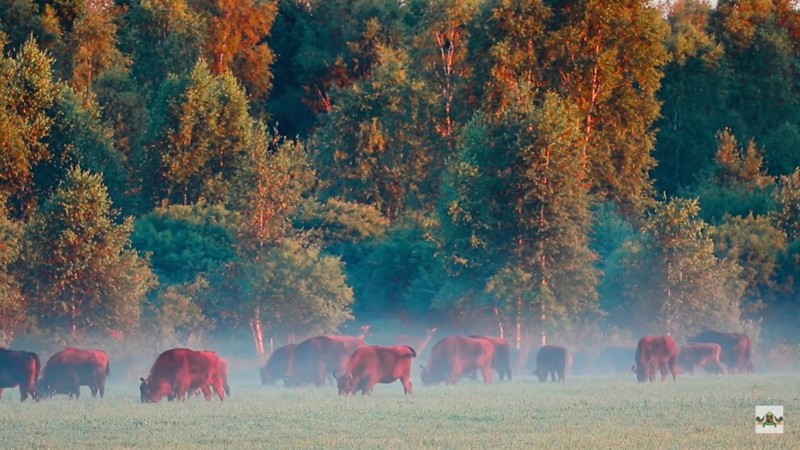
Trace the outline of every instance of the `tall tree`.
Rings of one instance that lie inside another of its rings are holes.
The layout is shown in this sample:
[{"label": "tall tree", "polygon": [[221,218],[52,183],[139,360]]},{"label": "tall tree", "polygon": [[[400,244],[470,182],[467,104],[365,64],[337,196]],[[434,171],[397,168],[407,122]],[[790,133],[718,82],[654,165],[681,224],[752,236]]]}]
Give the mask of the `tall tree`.
[{"label": "tall tree", "polygon": [[162,88],[153,119],[153,137],[148,147],[142,170],[144,176],[155,175],[153,200],[168,199],[173,202],[187,204],[205,199],[210,202],[223,202],[227,198],[229,186],[253,142],[253,121],[249,114],[246,95],[242,87],[230,73],[215,77],[203,61],[198,61],[193,71],[181,77],[171,75]]},{"label": "tall tree", "polygon": [[453,275],[473,280],[477,278],[494,302],[516,320],[518,338],[522,321],[534,317],[564,322],[595,307],[598,274],[593,266],[594,255],[589,248],[588,234],[591,224],[590,197],[581,177],[581,130],[576,109],[555,94],[546,95],[540,104],[530,98],[534,92],[522,83],[516,89],[516,97],[504,115],[493,123],[478,117],[465,128],[462,146],[448,173],[442,211],[443,252]]},{"label": "tall tree", "polygon": [[624,268],[619,281],[624,284],[626,297],[622,310],[616,312],[621,323],[631,323],[638,333],[663,334],[670,333],[676,336],[687,336],[707,328],[726,329],[738,328],[741,318],[740,303],[745,287],[740,277],[741,269],[735,260],[721,259],[714,254],[714,244],[709,234],[709,225],[699,217],[700,210],[698,201],[677,198],[664,203],[659,203],[643,228],[641,236],[628,242],[623,256]]},{"label": "tall tree", "polygon": [[302,241],[295,239],[284,239],[280,244],[265,250],[257,260],[243,265],[240,283],[242,297],[237,306],[243,315],[271,323],[272,327],[284,330],[289,335],[300,336],[333,331],[353,316],[350,308],[353,301],[353,291],[347,284],[342,263],[338,257],[324,254],[316,245],[304,245]]},{"label": "tall tree", "polygon": [[138,324],[143,298],[156,283],[147,260],[130,248],[130,237],[133,221],[128,219],[118,224],[109,198],[100,176],[74,167],[69,173],[57,190],[45,203],[27,229],[23,251],[27,255],[22,266],[25,274],[23,291],[30,304],[30,310],[46,328],[71,332],[75,336],[88,332],[107,332],[111,330],[131,330]]},{"label": "tall tree", "polygon": [[278,11],[277,0],[191,0],[191,4],[206,18],[208,25],[208,33],[204,42],[205,55],[214,74],[220,75],[229,70],[242,82],[252,102],[264,101],[272,86],[272,76],[271,67],[275,58],[274,53],[267,43]]},{"label": "tall tree", "polygon": [[583,168],[584,176],[594,192],[617,202],[626,211],[643,209],[651,200],[652,184],[648,174],[655,164],[652,153],[655,138],[653,125],[659,114],[660,103],[656,97],[663,75],[662,68],[667,61],[667,53],[664,46],[667,28],[657,9],[640,0],[581,0],[577,1],[549,0],[548,4],[553,12],[547,23],[546,53],[543,58],[548,86],[555,89],[580,108],[583,129]]},{"label": "tall tree", "polygon": [[262,126],[256,129],[255,143],[247,152],[244,162],[233,180],[229,204],[231,209],[238,212],[240,219],[237,229],[239,250],[243,256],[256,257],[262,249],[276,244],[285,237],[291,234],[292,223],[302,202],[308,195],[316,180],[316,175],[312,168],[310,156],[302,142],[276,139],[270,142],[266,131]]},{"label": "tall tree", "polygon": [[659,164],[651,171],[658,191],[673,194],[695,183],[706,174],[713,161],[714,151],[716,147],[715,132],[731,124],[731,110],[725,107],[730,89],[734,89],[731,69],[725,60],[725,51],[709,26],[709,22],[712,12],[711,5],[704,0],[679,0],[672,3],[665,13],[671,32],[666,42],[671,58],[664,70],[665,74],[659,97],[663,102],[661,117],[656,124],[658,132],[654,155]]},{"label": "tall tree", "polygon": [[192,71],[201,55],[207,24],[199,13],[189,6],[188,0],[132,0],[124,17],[125,26],[121,28],[120,47],[124,54],[129,55],[133,63],[131,69],[132,77],[138,82],[143,92],[155,93],[170,74],[182,75]]},{"label": "tall tree", "polygon": [[0,209],[0,346],[9,346],[27,316],[27,310],[18,277],[12,270],[13,265],[17,262],[21,254],[23,227],[21,222],[9,219],[4,209]]},{"label": "tall tree", "polygon": [[438,181],[445,156],[444,148],[436,145],[435,132],[431,129],[432,103],[424,84],[415,78],[409,66],[408,56],[404,51],[382,46],[375,49],[380,62],[372,67],[372,77],[341,90],[334,91],[335,104],[325,117],[313,141],[316,165],[323,183],[322,197],[339,196],[345,200],[374,205],[392,222],[409,209],[432,209],[438,188]]},{"label": "tall tree", "polygon": [[52,71],[53,60],[38,48],[33,39],[29,39],[20,49],[15,58],[0,58],[0,198],[6,199],[13,210],[12,216],[27,216],[36,203],[37,190],[32,182],[34,168],[51,156],[44,139],[50,133],[54,118],[47,112],[53,105],[62,87],[53,80]]},{"label": "tall tree", "polygon": [[713,224],[719,224],[725,215],[745,216],[751,213],[763,215],[772,211],[775,207],[772,194],[774,186],[774,178],[766,174],[763,164],[763,155],[754,141],[750,141],[746,149],[741,148],[730,130],[725,129],[717,134],[718,146],[711,172],[698,185],[688,190],[693,195],[699,198],[701,206],[701,216],[707,221]]}]

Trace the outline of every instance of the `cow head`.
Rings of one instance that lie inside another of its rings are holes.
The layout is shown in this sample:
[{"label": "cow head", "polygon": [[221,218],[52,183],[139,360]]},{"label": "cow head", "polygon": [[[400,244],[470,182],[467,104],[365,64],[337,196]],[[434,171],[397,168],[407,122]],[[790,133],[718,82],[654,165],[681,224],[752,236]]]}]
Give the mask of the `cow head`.
[{"label": "cow head", "polygon": [[636,365],[636,364],[631,367],[631,369],[636,375],[638,383],[639,382],[643,382],[647,381],[648,377],[648,375],[646,369],[644,365]]},{"label": "cow head", "polygon": [[337,382],[338,389],[339,395],[347,395],[355,393],[355,389],[353,385],[353,381],[354,377],[351,373],[344,373],[338,376],[336,374],[334,371],[333,375]]},{"label": "cow head", "polygon": [[45,376],[38,381],[36,385],[35,393],[34,398],[38,400],[39,399],[52,398],[56,394],[56,390],[48,376]]}]

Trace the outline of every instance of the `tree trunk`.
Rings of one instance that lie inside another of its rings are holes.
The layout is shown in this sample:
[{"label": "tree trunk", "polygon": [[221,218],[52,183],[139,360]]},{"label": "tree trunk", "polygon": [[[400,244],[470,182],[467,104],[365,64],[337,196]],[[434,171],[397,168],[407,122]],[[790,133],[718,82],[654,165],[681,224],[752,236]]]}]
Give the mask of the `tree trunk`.
[{"label": "tree trunk", "polygon": [[261,357],[265,355],[264,346],[263,330],[262,323],[260,319],[260,310],[256,310],[256,313],[254,318],[250,320],[250,326],[252,334],[257,355]]}]

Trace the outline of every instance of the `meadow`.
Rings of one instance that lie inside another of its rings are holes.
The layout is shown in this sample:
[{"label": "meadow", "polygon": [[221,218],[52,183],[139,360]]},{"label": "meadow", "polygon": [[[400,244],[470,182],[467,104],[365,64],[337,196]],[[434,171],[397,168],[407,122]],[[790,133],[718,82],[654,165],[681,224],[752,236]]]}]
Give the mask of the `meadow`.
[{"label": "meadow", "polygon": [[[258,385],[257,373],[234,376],[231,380],[232,396],[224,402],[207,402],[197,396],[183,403],[140,404],[136,379],[109,384],[105,398],[93,399],[85,387],[78,401],[61,396],[45,401],[20,403],[18,390],[6,390],[0,403],[0,449],[101,449],[154,448],[185,449],[216,448],[238,449],[293,448],[326,449],[455,449],[610,448],[655,449],[800,448],[800,433],[794,418],[800,404],[800,374],[767,374],[724,376],[699,375],[680,377],[677,382],[636,383],[633,376],[575,377],[563,384],[541,383],[531,377],[518,377],[512,382],[485,386],[479,381],[465,380],[455,386],[424,386],[416,379],[414,396],[404,396],[401,384],[378,385],[372,396],[339,397],[334,387],[298,389]],[[755,434],[755,405],[783,405],[786,421],[784,434],[769,435]]]}]

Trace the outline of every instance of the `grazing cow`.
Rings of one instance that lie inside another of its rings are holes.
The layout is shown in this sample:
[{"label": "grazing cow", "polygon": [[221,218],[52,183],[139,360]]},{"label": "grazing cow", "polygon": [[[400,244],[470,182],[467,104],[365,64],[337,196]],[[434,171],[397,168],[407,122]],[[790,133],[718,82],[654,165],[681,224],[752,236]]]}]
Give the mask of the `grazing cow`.
[{"label": "grazing cow", "polygon": [[260,370],[261,381],[262,385],[271,384],[279,380],[284,380],[284,385],[289,386],[287,375],[289,372],[289,365],[294,354],[297,344],[289,344],[275,350],[268,359],[265,366]]},{"label": "grazing cow", "polygon": [[559,346],[545,345],[539,349],[536,355],[536,367],[533,373],[538,376],[540,382],[546,382],[549,374],[552,381],[564,382],[567,368],[569,364],[569,355],[566,349]]},{"label": "grazing cow", "polygon": [[345,369],[349,357],[356,349],[365,345],[364,341],[361,337],[338,336],[324,335],[310,338],[298,344],[289,358],[288,370],[286,374],[286,384],[301,386],[311,382],[318,387],[323,386],[328,375],[333,372],[342,373]]},{"label": "grazing cow", "polygon": [[110,367],[108,355],[105,351],[96,349],[83,349],[70,347],[56,353],[49,358],[42,372],[42,377],[39,381],[37,387],[40,397],[51,397],[56,394],[68,394],[70,398],[80,398],[80,386],[89,386],[93,398],[99,394],[102,399],[104,395],[106,378],[110,373]]},{"label": "grazing cow", "polygon": [[494,348],[494,357],[492,363],[492,367],[496,370],[501,381],[503,381],[506,376],[510,382],[512,380],[511,363],[511,344],[504,338],[500,337],[496,337],[476,335],[471,335],[470,338],[487,340],[493,344]]},{"label": "grazing cow", "polygon": [[416,357],[416,351],[411,346],[386,346],[370,345],[357,348],[349,358],[346,367],[346,371],[338,376],[334,375],[337,380],[339,395],[354,395],[357,390],[361,389],[362,395],[367,395],[371,394],[376,383],[392,383],[399,379],[403,386],[405,394],[413,394],[413,389],[411,378],[411,372],[412,358]]},{"label": "grazing cow", "polygon": [[635,354],[635,365],[630,368],[635,372],[639,382],[650,381],[654,381],[656,370],[660,371],[663,382],[666,378],[668,370],[671,373],[674,381],[676,380],[676,370],[675,365],[677,354],[676,345],[674,339],[670,336],[645,336],[639,340]]},{"label": "grazing cow", "polygon": [[141,378],[140,392],[142,403],[149,402],[155,403],[165,396],[182,399],[186,398],[187,392],[200,389],[209,402],[213,396],[211,387],[223,401],[226,393],[230,391],[226,387],[226,376],[220,373],[221,366],[227,370],[227,365],[220,362],[221,358],[214,352],[208,351],[196,351],[185,348],[174,348],[161,353],[153,364],[147,379]]},{"label": "grazing cow", "polygon": [[688,341],[693,342],[706,342],[715,343],[720,345],[722,351],[720,360],[727,368],[729,373],[734,373],[738,370],[741,373],[752,373],[754,370],[752,359],[752,342],[748,336],[740,333],[725,333],[710,330],[702,332]]},{"label": "grazing cow", "polygon": [[492,363],[494,359],[495,346],[491,342],[485,339],[477,339],[461,336],[449,336],[437,342],[432,349],[428,367],[422,366],[421,379],[424,385],[430,385],[436,383],[455,384],[461,376],[477,370],[481,371],[486,384],[492,384]]},{"label": "grazing cow", "polygon": [[36,353],[24,351],[19,351],[0,348],[0,398],[2,398],[2,393],[4,388],[12,388],[18,385],[23,403],[30,396],[35,399],[38,399],[36,387],[36,382],[39,376],[41,365],[39,357]]},{"label": "grazing cow", "polygon": [[599,370],[605,373],[612,373],[616,374],[628,372],[631,359],[635,357],[635,349],[627,347],[608,347],[601,352],[597,362]]},{"label": "grazing cow", "polygon": [[687,371],[692,375],[694,372],[694,368],[697,364],[702,367],[707,371],[714,373],[724,373],[724,369],[720,361],[721,349],[721,345],[714,343],[696,343],[690,342],[681,346],[678,352],[678,357],[677,361],[680,368]]}]

